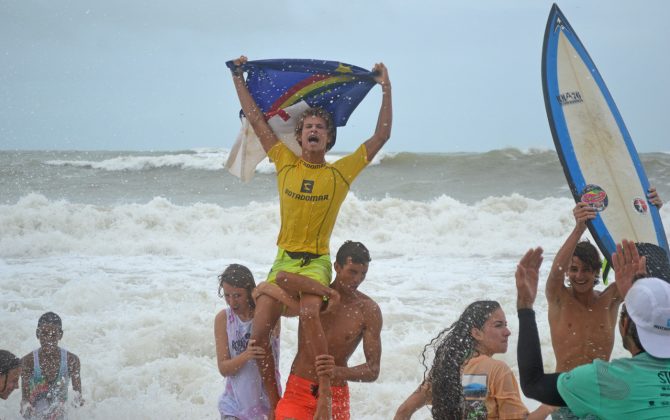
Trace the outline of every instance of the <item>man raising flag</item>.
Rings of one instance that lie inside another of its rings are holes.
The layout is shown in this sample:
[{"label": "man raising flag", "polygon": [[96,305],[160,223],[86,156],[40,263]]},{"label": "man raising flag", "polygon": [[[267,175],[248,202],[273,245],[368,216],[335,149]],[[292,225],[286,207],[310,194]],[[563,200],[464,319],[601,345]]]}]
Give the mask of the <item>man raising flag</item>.
[{"label": "man raising flag", "polygon": [[[282,142],[266,119],[273,115],[264,114],[263,105],[255,100],[243,77],[243,72],[254,64],[242,56],[228,65],[231,69],[236,90],[245,116],[266,153],[276,166],[280,201],[281,225],[278,241],[278,253],[267,280],[293,292],[295,297],[300,299],[300,324],[314,355],[328,354],[327,342],[320,322],[319,311],[324,299],[338,300],[339,296],[332,290],[328,297],[317,293],[318,283],[327,286],[331,279],[331,268],[329,242],[339,209],[354,179],[373,158],[390,137],[392,121],[391,85],[386,67],[380,62],[373,67],[373,80],[382,86],[383,97],[375,131],[356,151],[331,164],[325,162],[325,153],[335,144],[337,116],[323,108],[309,108],[300,115],[295,126],[295,138],[300,147],[299,157]],[[365,88],[363,77],[350,75],[353,66],[337,65],[330,75],[318,76],[319,71],[313,71],[305,85],[294,84],[290,87],[295,91],[282,94],[283,104],[295,97],[298,104],[302,92],[309,92],[314,86],[320,91],[315,95],[305,96],[305,103],[321,98],[328,98],[327,103],[341,102],[354,107],[364,95],[356,97],[336,91],[337,84]],[[259,366],[271,407],[275,407],[279,397],[274,374],[274,362],[269,346],[269,333],[280,317],[282,308],[278,301],[262,296],[258,299],[251,338],[267,350]],[[330,377],[321,374],[318,383],[318,398],[315,418],[326,419],[330,417]],[[298,274],[302,280],[296,285],[285,285],[286,273]],[[291,73],[293,68],[284,60],[283,66]],[[273,90],[283,90],[275,82]]]}]

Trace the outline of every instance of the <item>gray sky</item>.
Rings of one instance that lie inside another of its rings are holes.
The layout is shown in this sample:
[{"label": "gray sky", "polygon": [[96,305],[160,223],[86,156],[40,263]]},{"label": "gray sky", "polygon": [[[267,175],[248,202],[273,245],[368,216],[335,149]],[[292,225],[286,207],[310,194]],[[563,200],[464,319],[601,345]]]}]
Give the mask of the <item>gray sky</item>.
[{"label": "gray sky", "polygon": [[[508,147],[553,149],[545,112],[540,78],[542,37],[552,0],[348,0],[307,2],[295,0],[199,0],[195,1],[81,0],[58,1],[0,0],[0,149],[177,150],[204,147],[230,148],[238,130],[238,103],[225,61],[245,53],[250,59],[287,58],[317,58],[337,60],[367,68],[382,60],[388,67],[394,93],[394,131],[386,150],[424,152],[483,151]],[[639,152],[670,151],[669,133],[664,123],[668,116],[670,60],[667,44],[670,39],[670,2],[663,0],[630,1],[616,0],[568,0],[558,3],[596,63],[621,112]],[[380,100],[380,89],[376,87],[353,114],[347,126],[339,131],[336,151],[352,150],[373,132]]]}]

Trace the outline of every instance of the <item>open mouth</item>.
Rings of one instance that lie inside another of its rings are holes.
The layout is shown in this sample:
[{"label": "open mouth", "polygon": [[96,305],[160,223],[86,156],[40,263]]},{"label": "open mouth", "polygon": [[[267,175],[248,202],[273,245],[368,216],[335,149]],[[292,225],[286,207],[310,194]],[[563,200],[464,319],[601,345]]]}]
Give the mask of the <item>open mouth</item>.
[{"label": "open mouth", "polygon": [[317,143],[319,142],[319,138],[317,136],[313,135],[308,137],[308,142],[311,143]]}]

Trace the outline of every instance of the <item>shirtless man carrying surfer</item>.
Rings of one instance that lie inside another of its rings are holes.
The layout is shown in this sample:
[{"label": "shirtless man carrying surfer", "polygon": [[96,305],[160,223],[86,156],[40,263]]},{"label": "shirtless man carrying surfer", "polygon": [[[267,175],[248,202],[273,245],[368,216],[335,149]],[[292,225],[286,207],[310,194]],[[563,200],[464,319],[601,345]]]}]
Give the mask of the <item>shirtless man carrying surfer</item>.
[{"label": "shirtless man carrying surfer", "polygon": [[[316,397],[321,391],[317,383],[320,376],[325,375],[331,377],[332,391],[332,418],[340,420],[350,419],[348,381],[371,382],[376,380],[380,372],[382,314],[378,304],[368,296],[358,290],[359,285],[364,281],[370,260],[369,251],[359,242],[346,241],[338,251],[334,265],[336,277],[330,287],[339,293],[341,300],[337,305],[322,314],[321,319],[327,339],[329,355],[315,355],[306,341],[308,339],[300,324],[298,350],[294,359],[284,395],[277,406],[275,415],[277,419],[312,420],[316,410]],[[264,284],[258,287],[258,293],[265,293],[285,303],[294,315],[299,309],[299,305],[274,285]],[[349,367],[348,360],[362,340],[365,363]],[[292,280],[300,281],[299,276],[289,275],[289,287]],[[314,283],[318,289],[326,287]],[[318,292],[325,295],[325,289]]]}]

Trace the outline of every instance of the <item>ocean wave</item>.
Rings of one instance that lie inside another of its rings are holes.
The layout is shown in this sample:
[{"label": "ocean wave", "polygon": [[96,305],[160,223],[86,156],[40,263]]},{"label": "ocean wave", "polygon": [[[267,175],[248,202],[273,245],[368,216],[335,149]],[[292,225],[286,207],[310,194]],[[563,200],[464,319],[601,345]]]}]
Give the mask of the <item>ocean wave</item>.
[{"label": "ocean wave", "polygon": [[[71,160],[55,159],[44,161],[44,164],[51,166],[60,166],[109,171],[144,171],[164,168],[194,170],[217,171],[223,169],[230,153],[228,149],[204,148],[199,148],[187,153],[170,153],[159,155],[125,155],[96,161],[92,160]],[[266,157],[257,165],[256,172],[266,174],[275,172],[274,166]],[[384,159],[394,157],[395,153],[380,152],[369,165],[379,165]],[[325,161],[333,162],[346,155],[346,153],[328,153]]]},{"label": "ocean wave", "polygon": [[[279,207],[277,202],[253,202],[244,206],[230,207],[201,203],[185,206],[175,205],[165,198],[157,197],[144,204],[127,204],[111,206],[99,206],[71,203],[64,200],[50,200],[39,194],[28,194],[13,205],[0,205],[0,258],[35,257],[59,255],[145,255],[176,256],[185,255],[202,258],[241,258],[266,262],[272,260],[279,226]],[[351,194],[343,205],[331,241],[331,247],[336,247],[346,239],[364,241],[379,256],[422,254],[437,257],[505,256],[518,254],[519,250],[538,245],[556,250],[574,226],[571,198],[530,199],[517,194],[501,197],[490,197],[470,205],[446,196],[427,202],[388,198],[373,200],[363,200]],[[670,212],[663,208],[662,215],[667,226]]]},{"label": "ocean wave", "polygon": [[168,154],[153,156],[138,156],[130,155],[111,158],[98,161],[84,160],[49,160],[43,163],[53,166],[64,166],[111,171],[140,171],[164,168],[211,170],[222,170],[225,162],[228,157],[228,151],[217,151],[213,150],[193,153]]}]

